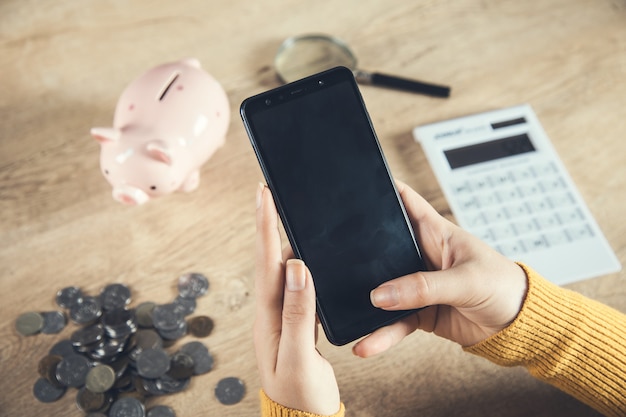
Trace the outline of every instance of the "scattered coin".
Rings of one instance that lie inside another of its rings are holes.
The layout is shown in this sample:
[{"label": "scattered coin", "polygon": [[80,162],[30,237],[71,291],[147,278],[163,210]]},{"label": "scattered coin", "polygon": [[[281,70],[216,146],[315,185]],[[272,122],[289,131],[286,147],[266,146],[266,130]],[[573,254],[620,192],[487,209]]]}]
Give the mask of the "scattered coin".
[{"label": "scattered coin", "polygon": [[153,326],[152,316],[152,312],[157,303],[151,302],[144,302],[140,304],[135,308],[136,319],[138,325],[145,328],[149,328]]},{"label": "scattered coin", "polygon": [[194,375],[194,368],[195,364],[193,358],[189,355],[180,351],[171,356],[170,363],[170,368],[167,375],[175,379],[182,379],[189,378]]},{"label": "scattered coin", "polygon": [[76,404],[79,409],[85,413],[102,411],[108,407],[109,403],[111,397],[107,394],[102,392],[97,393],[92,391],[86,387],[83,387],[78,390],[76,397]]},{"label": "scattered coin", "polygon": [[69,309],[78,303],[82,301],[83,294],[79,287],[71,286],[62,289],[58,291],[56,297],[56,301],[59,306],[63,308]]},{"label": "scattered coin", "polygon": [[176,417],[176,415],[173,409],[165,405],[156,405],[148,410],[146,417]]},{"label": "scattered coin", "polygon": [[194,364],[194,374],[196,375],[203,374],[209,372],[213,368],[214,360],[210,353],[205,345],[197,341],[193,341],[189,342],[181,347],[180,351],[187,354],[192,357]]},{"label": "scattered coin", "polygon": [[[154,406],[146,413],[142,400],[147,396],[158,396],[178,393],[189,387],[192,376],[208,372],[213,368],[214,360],[207,347],[199,341],[188,342],[171,356],[165,350],[187,334],[188,326],[195,337],[206,337],[213,330],[213,321],[207,316],[192,317],[188,322],[185,318],[196,310],[196,299],[207,292],[209,284],[205,276],[193,273],[178,278],[179,294],[172,303],[158,305],[153,302],[143,302],[133,309],[128,307],[131,299],[130,289],[122,284],[113,284],[105,286],[98,297],[87,296],[77,287],[67,287],[57,292],[56,303],[67,310],[71,321],[81,326],[68,338],[57,342],[39,362],[38,371],[41,377],[33,386],[33,394],[40,402],[51,402],[61,398],[69,386],[77,388],[76,405],[88,417],[175,417],[174,411],[168,406]],[[40,333],[59,333],[67,324],[67,317],[61,310],[41,313],[31,312],[21,315],[16,321],[16,328],[21,335]],[[224,404],[239,402],[245,393],[245,385],[220,381],[219,390]]]},{"label": "scattered coin", "polygon": [[195,311],[196,307],[196,298],[186,298],[179,295],[173,302],[172,302],[181,313],[185,316],[191,315]]},{"label": "scattered coin", "polygon": [[205,294],[208,290],[209,286],[209,282],[207,278],[202,274],[198,273],[189,273],[183,275],[179,277],[178,282],[178,288],[180,296],[186,298],[191,298],[195,299]]},{"label": "scattered coin", "polygon": [[118,399],[112,404],[108,414],[109,417],[145,417],[145,407],[138,399],[130,397],[123,397]]},{"label": "scattered coin", "polygon": [[[116,374],[111,366],[100,364],[90,369],[86,376],[85,385],[88,390],[94,393],[102,393],[108,391],[114,384],[116,380]],[[94,411],[100,408],[96,408]]]},{"label": "scattered coin", "polygon": [[50,382],[43,378],[39,378],[35,383],[33,389],[33,394],[40,402],[47,403],[53,402],[58,400],[64,395],[66,391],[66,387],[57,387],[51,384]]},{"label": "scattered coin", "polygon": [[56,368],[56,377],[59,382],[65,386],[70,387],[80,387],[84,385],[86,377],[90,367],[89,360],[80,354],[72,354],[63,358]]},{"label": "scattered coin", "polygon": [[38,365],[38,372],[41,377],[45,379],[54,386],[59,388],[65,386],[57,380],[56,371],[58,364],[62,361],[63,357],[59,355],[49,354],[41,359]]},{"label": "scattered coin", "polygon": [[65,327],[67,323],[66,317],[64,313],[59,311],[54,311],[50,312],[45,312],[41,313],[43,320],[43,325],[40,333],[47,334],[56,334],[62,331]]},{"label": "scattered coin", "polygon": [[152,379],[162,377],[170,369],[170,359],[167,353],[160,349],[144,349],[137,359],[136,363],[137,371],[142,377]]},{"label": "scattered coin", "polygon": [[117,283],[105,286],[100,295],[100,298],[102,302],[102,305],[105,310],[112,310],[123,309],[130,303],[131,299],[131,293],[129,288],[123,284]]},{"label": "scattered coin", "polygon": [[52,355],[58,355],[64,357],[70,354],[76,353],[76,352],[71,341],[67,339],[65,339],[58,342],[50,349],[49,354]]},{"label": "scattered coin", "polygon": [[197,316],[192,318],[189,322],[188,328],[190,333],[194,336],[199,338],[203,338],[208,336],[212,332],[214,325],[213,320],[207,316]]},{"label": "scattered coin", "polygon": [[33,335],[39,333],[42,329],[44,324],[44,320],[43,316],[39,313],[35,312],[29,312],[21,314],[17,319],[16,322],[16,330],[22,335],[26,336]]},{"label": "scattered coin", "polygon": [[243,381],[235,377],[227,377],[219,381],[215,389],[215,396],[223,405],[232,405],[241,401],[245,395],[246,389]]},{"label": "scattered coin", "polygon": [[101,303],[96,297],[86,296],[70,307],[70,317],[76,324],[87,324],[93,322],[102,315]]}]

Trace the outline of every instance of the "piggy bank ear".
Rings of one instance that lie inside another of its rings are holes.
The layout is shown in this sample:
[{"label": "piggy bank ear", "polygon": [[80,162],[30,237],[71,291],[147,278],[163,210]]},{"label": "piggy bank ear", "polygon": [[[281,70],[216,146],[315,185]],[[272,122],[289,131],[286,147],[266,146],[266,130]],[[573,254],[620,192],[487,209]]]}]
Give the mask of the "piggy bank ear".
[{"label": "piggy bank ear", "polygon": [[171,154],[169,149],[167,145],[163,142],[159,140],[154,140],[145,145],[149,155],[154,159],[164,163],[168,165],[172,164]]},{"label": "piggy bank ear", "polygon": [[122,132],[118,129],[112,128],[106,128],[96,127],[89,130],[94,139],[102,144],[110,142],[115,142],[119,141]]}]

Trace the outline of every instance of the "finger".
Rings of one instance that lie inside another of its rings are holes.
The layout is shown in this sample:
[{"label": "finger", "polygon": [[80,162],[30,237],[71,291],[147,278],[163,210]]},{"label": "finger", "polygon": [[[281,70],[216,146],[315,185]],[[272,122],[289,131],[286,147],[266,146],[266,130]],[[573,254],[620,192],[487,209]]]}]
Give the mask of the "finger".
[{"label": "finger", "polygon": [[469,278],[469,274],[465,274],[462,267],[455,268],[439,271],[418,272],[388,281],[373,290],[370,294],[372,304],[376,307],[388,310],[407,310],[442,304],[458,307],[465,307],[469,305],[474,292],[471,287],[473,280]]},{"label": "finger", "polygon": [[309,353],[313,352],[315,348],[316,315],[315,300],[315,293],[310,272],[302,260],[294,259],[289,259],[286,264],[285,287],[282,315],[282,327],[279,351],[281,356],[284,355],[294,363],[298,363],[305,359]]},{"label": "finger", "polygon": [[260,183],[257,192],[257,198],[256,223],[257,227],[256,240],[256,270],[255,277],[256,299],[256,317],[254,327],[254,337],[258,364],[263,374],[268,372],[275,367],[278,351],[278,342],[280,338],[283,291],[284,287],[284,274],[280,235],[278,229],[278,218],[271,194],[266,186]]},{"label": "finger", "polygon": [[256,242],[256,278],[255,282],[257,293],[257,304],[259,308],[264,310],[268,308],[272,311],[280,313],[282,306],[283,282],[283,261],[280,234],[278,228],[278,217],[270,191],[265,185],[259,184],[257,195],[256,223],[257,227]]},{"label": "finger", "polygon": [[388,326],[378,329],[358,342],[353,347],[353,354],[360,357],[365,358],[379,354],[398,344],[404,337],[413,332],[419,327],[419,316],[416,314],[412,314]]}]

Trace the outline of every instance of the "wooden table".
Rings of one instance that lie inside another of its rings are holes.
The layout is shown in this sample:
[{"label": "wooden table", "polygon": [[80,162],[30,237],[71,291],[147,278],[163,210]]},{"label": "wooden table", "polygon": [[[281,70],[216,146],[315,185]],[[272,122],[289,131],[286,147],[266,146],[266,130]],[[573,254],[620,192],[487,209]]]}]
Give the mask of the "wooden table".
[{"label": "wooden table", "polygon": [[[394,175],[409,183],[449,218],[451,213],[420,146],[413,141],[410,130],[417,124],[530,102],[622,264],[626,263],[626,223],[623,219],[626,181],[626,3],[622,0],[581,0],[335,1],[297,2],[285,0],[253,1],[69,0],[42,3],[32,0],[5,0],[0,3],[0,225],[0,416],[82,415],[74,405],[74,391],[53,404],[41,404],[31,395],[39,360],[56,341],[69,336],[76,326],[71,323],[60,335],[19,336],[14,327],[17,316],[26,311],[54,311],[56,290],[73,284],[94,295],[107,283],[122,282],[132,287],[135,305],[142,301],[168,302],[176,295],[175,280],[182,273],[196,271],[206,274],[211,281],[210,293],[199,301],[196,313],[210,315],[215,321],[215,331],[203,341],[217,358],[214,371],[193,379],[190,389],[181,394],[150,400],[150,404],[164,403],[173,406],[180,416],[258,416],[258,380],[251,336],[253,317],[254,196],[261,174],[238,115],[238,106],[245,97],[279,85],[272,67],[273,56],[284,37],[317,31],[336,35],[352,45],[363,68],[452,85],[452,98],[444,100],[370,87],[361,88]],[[164,197],[139,207],[127,207],[115,202],[98,168],[99,146],[88,134],[92,126],[110,126],[117,97],[130,81],[153,65],[194,55],[223,85],[231,101],[232,118],[226,144],[203,168],[198,191]],[[352,356],[349,346],[338,349],[321,340],[320,349],[335,366],[343,398],[351,416],[551,416],[594,415],[591,410],[551,387],[534,380],[522,369],[505,369],[464,353],[454,344],[420,332],[380,357],[364,360]],[[574,289],[626,312],[626,274],[622,272],[569,285]],[[240,376],[248,387],[246,398],[236,406],[222,406],[212,394],[217,381],[226,376]]]}]

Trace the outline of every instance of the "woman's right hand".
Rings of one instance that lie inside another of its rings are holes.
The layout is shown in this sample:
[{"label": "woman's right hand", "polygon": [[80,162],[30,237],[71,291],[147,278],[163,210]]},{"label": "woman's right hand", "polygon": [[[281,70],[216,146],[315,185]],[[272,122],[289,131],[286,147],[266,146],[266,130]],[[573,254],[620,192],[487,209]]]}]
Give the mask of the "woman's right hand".
[{"label": "woman's right hand", "polygon": [[396,323],[377,330],[357,343],[352,350],[359,357],[367,357],[383,352],[399,342],[407,335],[418,329],[431,332],[465,346],[473,345],[497,333],[509,325],[516,317],[522,306],[527,288],[526,276],[521,267],[500,254],[472,235],[439,215],[434,208],[406,184],[397,181],[397,187],[430,270],[397,278],[382,284],[371,292],[372,304],[379,308],[392,311],[397,310],[422,309]]}]

